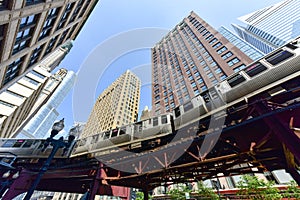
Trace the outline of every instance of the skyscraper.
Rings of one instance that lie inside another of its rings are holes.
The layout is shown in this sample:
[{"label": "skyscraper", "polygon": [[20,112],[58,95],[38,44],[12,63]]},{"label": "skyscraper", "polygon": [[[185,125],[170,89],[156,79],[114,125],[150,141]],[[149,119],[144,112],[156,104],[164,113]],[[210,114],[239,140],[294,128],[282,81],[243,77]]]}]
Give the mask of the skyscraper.
[{"label": "skyscraper", "polygon": [[16,81],[17,77],[27,72],[31,69],[52,52],[59,48],[63,44],[67,41],[74,40],[83,26],[98,0],[75,0],[71,1],[63,0],[48,1],[26,0],[2,0],[0,3],[0,92],[3,87],[8,88],[10,84]]},{"label": "skyscraper", "polygon": [[[45,138],[50,135],[47,135],[48,131],[52,126],[59,114],[56,110],[73,86],[75,82],[76,76],[74,72],[65,70],[66,69],[60,69],[58,72],[50,77],[44,89],[43,89],[45,94],[40,95],[39,102],[37,102],[35,106],[38,107],[32,110],[33,112],[39,110],[30,121],[26,125],[20,132],[15,133],[17,138]],[[48,96],[50,92],[50,98],[48,98],[44,104],[44,101]]]},{"label": "skyscraper", "polygon": [[0,137],[15,137],[17,132],[22,128],[25,124],[40,108],[45,102],[53,93],[62,80],[63,79],[56,79],[56,82],[50,87],[49,85],[51,81],[49,80],[53,80],[53,76],[51,76],[50,70],[56,67],[61,61],[69,51],[72,46],[70,42],[66,42],[63,46],[58,48],[52,52],[43,59],[34,68],[29,70],[25,73],[15,78],[13,82],[2,88],[2,90],[0,93],[0,122],[1,126],[0,131]]},{"label": "skyscraper", "polygon": [[239,36],[265,53],[268,53],[287,42],[291,40],[300,35],[300,0],[286,0],[276,4],[256,11],[238,18],[242,23],[241,25],[231,24]]},{"label": "skyscraper", "polygon": [[[249,57],[253,60],[256,60],[264,56],[265,54],[255,47],[249,43],[239,37],[229,30],[223,26],[221,26],[218,30],[227,40],[238,48],[243,52]],[[236,69],[238,70],[233,70],[236,72],[242,69]]]},{"label": "skyscraper", "polygon": [[154,116],[159,114],[171,111],[177,106],[197,95],[211,86],[224,79],[235,71],[241,69],[253,61],[253,60],[231,43],[221,34],[192,11],[189,16],[185,18],[159,42],[152,48],[152,109]]},{"label": "skyscraper", "polygon": [[134,74],[128,70],[123,74],[106,89],[100,94],[95,103],[88,120],[85,126],[81,137],[86,137],[107,130],[127,124],[131,123],[137,120],[138,114],[139,103],[141,82],[139,78]]}]

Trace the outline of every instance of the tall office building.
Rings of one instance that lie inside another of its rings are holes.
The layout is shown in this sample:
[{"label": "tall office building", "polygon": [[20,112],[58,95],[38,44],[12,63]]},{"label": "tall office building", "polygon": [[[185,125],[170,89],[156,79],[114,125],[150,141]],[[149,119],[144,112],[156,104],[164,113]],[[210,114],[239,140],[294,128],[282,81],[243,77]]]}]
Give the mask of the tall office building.
[{"label": "tall office building", "polygon": [[171,111],[177,106],[206,90],[209,87],[223,80],[235,71],[241,69],[253,61],[242,51],[231,43],[221,34],[192,11],[189,16],[185,18],[159,42],[152,48],[152,109],[154,116],[159,114]]},{"label": "tall office building", "polygon": [[35,68],[9,87],[3,92],[0,95],[0,137],[3,138],[9,137],[13,137],[13,133],[23,122],[28,116],[31,110],[38,98],[38,97],[46,83],[51,74],[39,67],[35,67]]},{"label": "tall office building", "polygon": [[[238,48],[243,52],[250,58],[253,60],[257,60],[261,58],[266,54],[262,52],[254,46],[242,39],[229,30],[223,26],[219,27],[221,28],[218,28],[219,33],[221,33],[227,40]],[[235,69],[234,71],[236,72],[242,69]]]},{"label": "tall office building", "polygon": [[18,0],[1,0],[0,3],[0,91],[4,87],[8,88],[18,77],[31,69],[38,64],[43,59],[52,52],[62,46],[66,41],[70,41],[75,39],[90,14],[98,1],[98,0]]},{"label": "tall office building", "polygon": [[241,25],[231,24],[239,36],[265,53],[268,53],[289,41],[300,35],[300,0],[285,0],[274,5],[258,10],[254,12],[238,18],[242,23]]},{"label": "tall office building", "polygon": [[58,48],[54,51],[50,53],[47,57],[42,60],[32,69],[16,78],[13,82],[6,87],[2,88],[0,95],[0,126],[1,124],[0,133],[0,137],[15,137],[17,132],[20,130],[20,127],[24,126],[27,121],[36,113],[45,102],[46,98],[50,97],[53,93],[59,83],[60,84],[61,80],[59,81],[51,87],[48,87],[50,80],[54,79],[49,71],[57,66],[69,51],[72,46],[70,42],[66,42],[63,46]]},{"label": "tall office building", "polygon": [[56,110],[61,103],[67,95],[75,83],[76,77],[75,73],[72,71],[68,71],[64,69],[60,69],[59,71],[50,77],[42,93],[39,97],[39,99],[32,111],[34,115],[26,125],[21,131],[14,134],[18,138],[45,138],[49,136],[48,133],[59,114]]},{"label": "tall office building", "polygon": [[85,126],[81,137],[86,137],[103,131],[108,130],[127,124],[131,123],[137,120],[138,116],[138,112],[140,95],[141,82],[139,78],[134,74],[128,70],[123,74],[106,89],[100,94],[95,103],[88,120]]}]

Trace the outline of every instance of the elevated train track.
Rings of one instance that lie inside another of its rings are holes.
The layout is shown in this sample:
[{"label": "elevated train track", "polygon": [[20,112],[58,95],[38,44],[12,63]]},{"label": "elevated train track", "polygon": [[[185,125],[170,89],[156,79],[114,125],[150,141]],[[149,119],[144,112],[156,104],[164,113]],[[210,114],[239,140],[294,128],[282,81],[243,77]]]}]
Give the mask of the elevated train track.
[{"label": "elevated train track", "polygon": [[[141,140],[140,145],[132,146],[122,143],[116,143],[117,147],[106,146],[103,148],[97,149],[102,140],[105,146],[108,140],[117,141],[117,137],[128,138],[127,131],[140,134],[139,129],[144,122],[139,122],[122,129],[122,127],[108,132],[102,133],[86,139],[90,141],[99,140],[99,144],[95,141],[89,150],[89,143],[79,143],[69,152],[70,158],[58,155],[53,161],[48,171],[36,189],[43,190],[77,192],[84,193],[89,187],[93,194],[110,194],[117,195],[115,187],[120,186],[140,188],[144,191],[148,191],[160,185],[196,180],[203,180],[216,177],[221,174],[224,176],[241,174],[253,172],[254,168],[262,172],[285,168],[300,185],[300,175],[296,172],[299,168],[300,152],[299,128],[300,124],[300,72],[299,68],[300,48],[300,39],[283,47],[284,51],[280,50],[249,66],[243,71],[233,75],[219,85],[191,101],[197,112],[207,112],[199,117],[193,117],[194,110],[187,111],[191,104],[186,104],[178,107],[174,114],[174,124],[172,124],[172,115],[165,117],[161,116],[163,130],[168,131],[170,127],[173,131],[168,134],[160,134],[144,138],[138,135]],[[25,191],[34,179],[36,174],[46,158],[48,153],[40,153],[37,148],[44,143],[40,141],[36,145],[36,155],[33,157],[28,154],[19,154],[11,166],[15,168],[22,168],[23,181],[17,179],[10,188],[16,191]],[[230,86],[235,90],[236,101],[231,95],[227,104],[221,104],[221,109],[213,109],[214,98],[218,95],[217,102],[222,101],[223,95],[231,94]],[[268,79],[268,75],[262,72],[268,69],[272,81],[277,74],[277,80],[270,83],[263,87],[255,83],[255,75],[262,73],[260,80]],[[282,76],[282,71],[268,65],[266,61],[279,63],[283,62],[282,70],[290,67],[288,76]],[[248,94],[237,94],[238,90],[242,92],[253,84],[260,89],[252,91]],[[291,54],[292,49],[297,51],[297,55]],[[292,60],[291,67],[285,60]],[[217,124],[221,122],[221,126],[209,126],[213,124]],[[8,192],[5,198],[13,194]],[[268,66],[264,68],[261,64]],[[253,74],[254,78],[250,78]]]}]

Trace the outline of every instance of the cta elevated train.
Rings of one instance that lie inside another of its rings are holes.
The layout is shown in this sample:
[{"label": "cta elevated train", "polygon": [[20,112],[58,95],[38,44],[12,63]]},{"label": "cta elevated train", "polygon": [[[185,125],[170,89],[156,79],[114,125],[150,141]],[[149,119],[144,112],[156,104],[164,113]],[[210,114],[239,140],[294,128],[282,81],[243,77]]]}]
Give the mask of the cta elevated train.
[{"label": "cta elevated train", "polygon": [[[186,126],[191,123],[214,114],[221,110],[239,103],[244,102],[249,98],[272,88],[280,84],[300,76],[300,38],[298,38],[277,49],[260,59],[250,64],[242,70],[233,74],[221,82],[198,95],[189,101],[175,108],[173,112],[154,117],[146,120],[137,122],[100,133],[78,140],[72,151],[69,151],[67,156],[77,156],[85,154],[93,154],[110,149],[116,146],[125,147],[129,149],[133,149],[145,144],[144,141],[150,141],[149,145],[155,144],[155,138],[176,133],[176,131]],[[2,139],[0,142],[0,153],[4,151],[12,151],[13,147],[17,147],[15,152],[11,152],[18,155],[21,151],[34,154],[38,154],[44,140],[37,140],[31,144],[26,142],[19,145],[17,139]],[[7,143],[11,144],[10,147]]]}]

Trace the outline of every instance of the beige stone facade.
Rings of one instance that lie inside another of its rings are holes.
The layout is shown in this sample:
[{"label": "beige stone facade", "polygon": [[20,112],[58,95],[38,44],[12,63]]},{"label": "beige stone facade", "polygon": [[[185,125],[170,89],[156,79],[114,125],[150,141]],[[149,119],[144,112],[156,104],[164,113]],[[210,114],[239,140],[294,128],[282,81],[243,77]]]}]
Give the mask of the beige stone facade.
[{"label": "beige stone facade", "polygon": [[127,124],[131,123],[137,120],[140,96],[140,92],[141,82],[139,78],[134,74],[128,70],[122,75],[106,89],[100,95],[97,99],[87,122],[81,137],[85,137],[118,127]]}]

